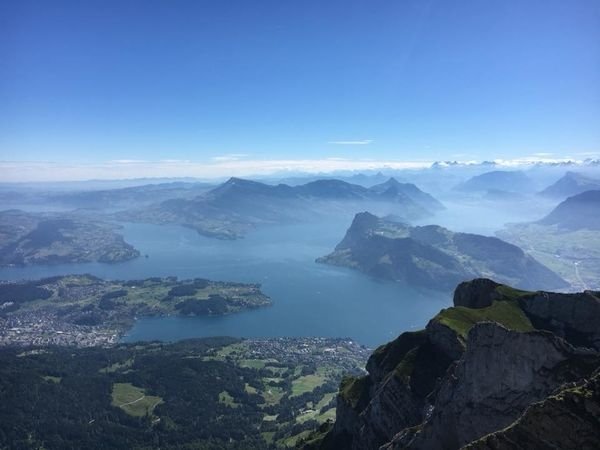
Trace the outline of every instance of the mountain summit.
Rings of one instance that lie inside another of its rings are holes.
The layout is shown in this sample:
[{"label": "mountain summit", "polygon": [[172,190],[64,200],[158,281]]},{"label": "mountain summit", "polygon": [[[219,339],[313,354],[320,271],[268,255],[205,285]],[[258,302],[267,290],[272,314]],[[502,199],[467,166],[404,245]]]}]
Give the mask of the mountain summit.
[{"label": "mountain summit", "polygon": [[581,229],[600,230],[600,190],[591,190],[568,198],[559,205],[545,217],[538,222],[543,225],[555,225],[564,230],[577,230]]},{"label": "mountain summit", "polygon": [[411,183],[404,183],[398,182],[394,177],[390,177],[386,182],[372,186],[369,190],[392,198],[395,195],[400,195],[408,197],[413,201],[423,206],[432,211],[437,211],[445,209],[442,203],[429,194],[421,190],[415,185]]},{"label": "mountain summit", "polygon": [[600,180],[588,177],[588,176],[575,172],[567,172],[564,176],[540,192],[540,195],[553,198],[565,198],[582,193],[589,190],[600,190]]},{"label": "mountain summit", "polygon": [[473,177],[455,187],[456,190],[472,193],[479,193],[486,192],[491,190],[496,191],[503,191],[521,193],[533,192],[533,180],[522,171],[504,171],[498,170],[481,174]]}]

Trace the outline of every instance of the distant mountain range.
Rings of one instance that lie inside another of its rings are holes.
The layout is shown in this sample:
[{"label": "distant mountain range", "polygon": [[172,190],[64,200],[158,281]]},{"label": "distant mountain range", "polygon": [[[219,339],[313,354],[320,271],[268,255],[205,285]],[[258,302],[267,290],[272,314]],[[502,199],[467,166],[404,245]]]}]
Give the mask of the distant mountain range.
[{"label": "distant mountain range", "polygon": [[365,211],[356,215],[344,238],[336,247],[334,252],[317,260],[319,262],[355,268],[373,276],[406,282],[411,284],[441,289],[450,289],[458,283],[474,277],[487,276],[523,288],[537,288],[558,289],[568,287],[567,283],[556,274],[523,252],[520,248],[496,238],[466,233],[455,233],[442,227],[433,225],[416,227],[379,218]]},{"label": "distant mountain range", "polygon": [[0,190],[0,204],[9,206],[32,205],[49,205],[70,208],[97,209],[124,209],[157,203],[168,199],[181,198],[193,198],[211,189],[214,185],[203,183],[181,182],[171,182],[167,183],[147,184],[139,186],[131,186],[107,189],[92,190],[54,191],[42,191],[35,189],[7,190]]},{"label": "distant mountain range", "polygon": [[558,198],[562,199],[591,190],[600,190],[600,179],[597,179],[589,177],[580,173],[572,172],[568,172],[557,181],[540,192],[540,195],[552,198]]},{"label": "distant mountain range", "polygon": [[[430,195],[420,190],[414,184],[398,182],[395,178],[390,178],[385,182],[368,188],[336,179],[321,179],[294,187],[284,184],[270,185],[254,181],[236,178],[231,178],[225,183],[208,192],[204,198],[213,202],[221,202],[226,207],[230,201],[237,202],[249,200],[257,196],[276,198],[319,200],[323,199],[327,200],[388,201],[400,203],[407,207],[419,209],[424,208],[433,211],[445,208],[442,204]],[[422,212],[427,214],[427,210]]]},{"label": "distant mountain range", "polygon": [[319,180],[297,186],[290,186],[285,184],[271,185],[254,181],[236,178],[231,178],[226,182],[200,196],[190,199],[167,200],[156,206],[122,215],[122,219],[160,223],[174,223],[190,227],[205,235],[220,238],[238,238],[259,224],[272,223],[285,223],[319,219],[325,217],[351,216],[356,212],[368,206],[384,212],[393,213],[407,220],[427,217],[444,208],[442,204],[430,195],[422,191],[412,184],[399,182],[392,178],[383,183],[368,188],[338,180]]},{"label": "distant mountain range", "polygon": [[526,193],[534,191],[534,181],[522,171],[502,171],[498,170],[484,173],[473,177],[455,187],[455,190],[472,193],[484,193],[490,191],[500,191],[518,193]]},{"label": "distant mountain range", "polygon": [[553,211],[537,223],[544,225],[556,225],[560,229],[571,231],[582,229],[596,230],[600,230],[600,190],[590,190],[568,198],[557,206]]},{"label": "distant mountain range", "polygon": [[355,173],[351,175],[335,174],[323,175],[325,174],[319,174],[278,178],[268,179],[270,180],[276,181],[276,183],[272,182],[271,184],[286,184],[291,186],[295,186],[323,179],[335,179],[347,182],[352,184],[356,184],[367,187],[372,185],[382,183],[388,180],[391,176],[383,174],[381,171],[376,172],[370,171],[364,171],[366,172]]},{"label": "distant mountain range", "polygon": [[[516,165],[528,167],[573,167],[577,166],[590,167],[595,167],[600,166],[600,159],[589,158],[584,160],[579,160],[535,161],[509,161],[512,165]],[[473,167],[506,167],[506,162],[487,161],[477,162],[469,162],[454,160],[447,160],[445,161],[437,161],[431,164],[431,168]]]}]

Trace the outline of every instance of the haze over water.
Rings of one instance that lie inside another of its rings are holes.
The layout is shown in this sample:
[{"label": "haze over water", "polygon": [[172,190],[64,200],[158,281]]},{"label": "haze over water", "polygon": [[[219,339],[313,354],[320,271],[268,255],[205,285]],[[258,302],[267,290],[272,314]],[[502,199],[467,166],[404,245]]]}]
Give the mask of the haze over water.
[{"label": "haze over water", "polygon": [[434,314],[451,303],[451,294],[414,288],[398,283],[375,280],[359,272],[315,263],[315,258],[329,253],[343,236],[348,223],[292,225],[262,228],[239,240],[227,241],[206,238],[189,229],[175,226],[161,226],[142,224],[126,224],[122,231],[126,240],[147,255],[128,262],[110,265],[97,263],[0,269],[0,279],[37,278],[60,274],[85,273],[112,279],[137,279],[158,276],[176,276],[182,279],[199,277],[217,280],[261,283],[264,292],[272,298],[273,306],[220,317],[166,317],[140,318],[123,340],[127,342],[142,340],[162,340],[169,341],[187,338],[220,335],[247,337],[306,336],[349,337],[369,346],[383,344],[403,331],[422,328]]}]

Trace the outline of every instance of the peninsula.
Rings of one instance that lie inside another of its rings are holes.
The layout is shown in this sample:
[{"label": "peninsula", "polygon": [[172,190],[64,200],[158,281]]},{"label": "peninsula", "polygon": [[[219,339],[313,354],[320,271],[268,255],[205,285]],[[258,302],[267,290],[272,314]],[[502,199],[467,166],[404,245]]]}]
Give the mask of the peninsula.
[{"label": "peninsula", "polygon": [[117,225],[95,220],[72,213],[64,214],[44,214],[24,212],[19,210],[0,211],[0,266],[24,266],[40,264],[54,264],[96,262],[111,263],[126,261],[140,256],[139,251],[125,241],[121,235],[116,233]]},{"label": "peninsula", "polygon": [[175,277],[122,281],[104,280],[91,275],[67,275],[32,281],[0,283],[0,346],[13,345],[27,346],[34,345],[70,345],[80,347],[113,346],[132,325],[136,317],[147,316],[181,315],[186,316],[223,315],[272,304],[270,298],[261,292],[260,285],[211,281],[203,279],[179,280]]}]

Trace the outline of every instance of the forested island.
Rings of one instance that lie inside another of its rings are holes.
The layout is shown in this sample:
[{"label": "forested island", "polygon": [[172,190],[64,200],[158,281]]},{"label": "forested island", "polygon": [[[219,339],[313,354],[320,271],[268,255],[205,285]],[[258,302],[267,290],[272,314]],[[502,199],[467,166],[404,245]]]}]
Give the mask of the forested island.
[{"label": "forested island", "polygon": [[191,280],[179,280],[175,277],[122,281],[106,280],[90,275],[66,275],[31,281],[0,282],[0,345],[72,345],[80,347],[97,346],[107,346],[115,344],[132,325],[137,316],[159,316],[175,314],[185,316],[222,315],[270,305],[271,299],[261,292],[260,285],[206,280],[198,278]]}]

